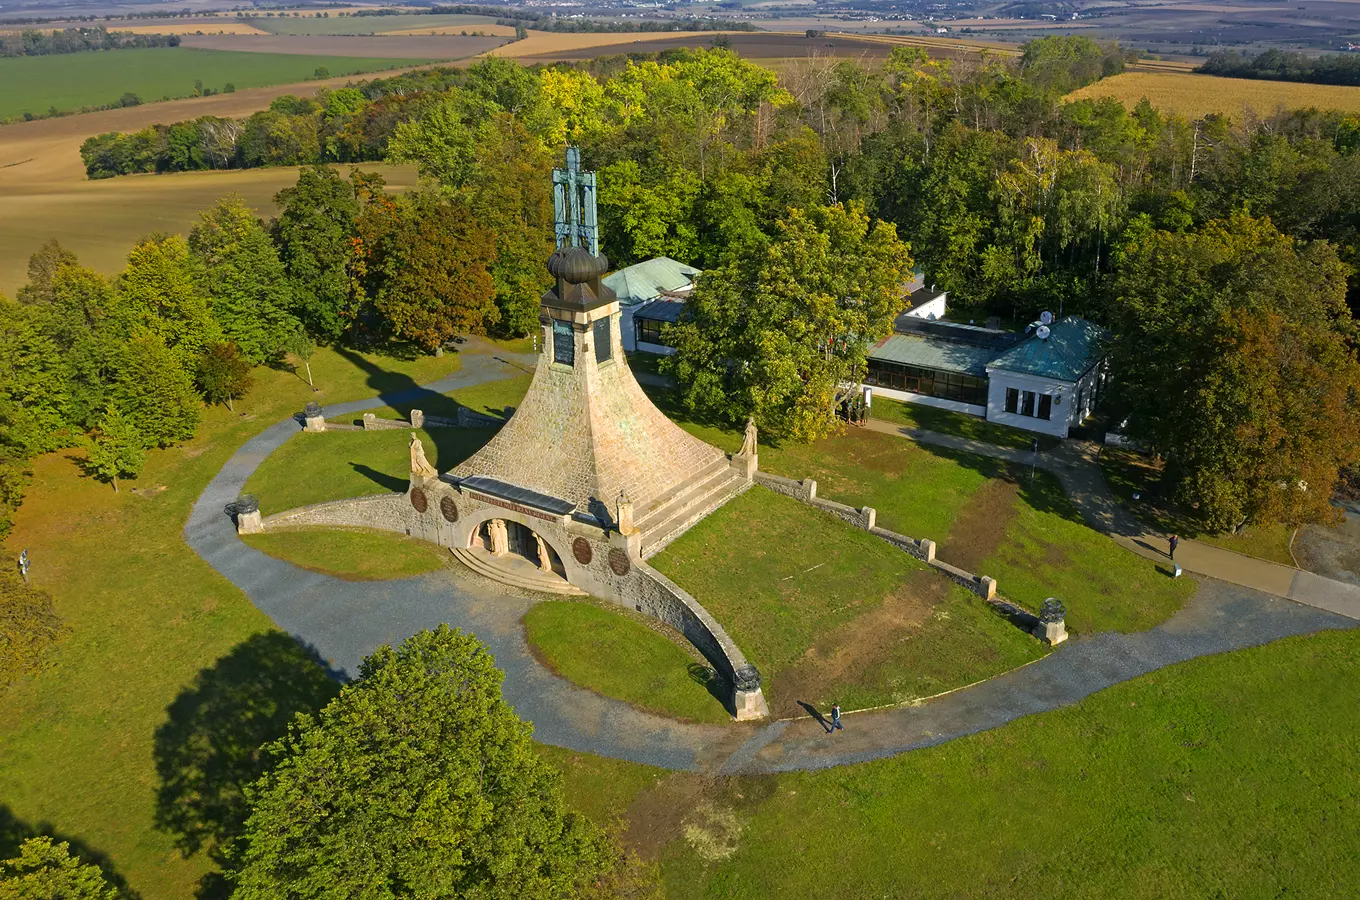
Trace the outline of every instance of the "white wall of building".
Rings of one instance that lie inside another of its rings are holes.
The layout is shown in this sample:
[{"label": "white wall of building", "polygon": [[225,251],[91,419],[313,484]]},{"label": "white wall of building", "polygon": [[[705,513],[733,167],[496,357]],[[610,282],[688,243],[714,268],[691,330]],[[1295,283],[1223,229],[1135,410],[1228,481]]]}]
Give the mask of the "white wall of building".
[{"label": "white wall of building", "polygon": [[677,352],[675,348],[648,342],[639,342],[635,340],[635,351],[650,353],[657,355],[668,356],[673,355]]},{"label": "white wall of building", "polygon": [[880,397],[903,402],[938,408],[985,418],[988,409],[986,406],[971,404],[934,397],[917,393],[888,388],[874,386],[868,389],[872,391],[872,398],[876,399]]},{"label": "white wall of building", "polygon": [[[1094,408],[1096,387],[1099,380],[1099,367],[1095,366],[1076,383],[995,369],[988,369],[989,383],[986,417],[988,421],[1066,439],[1071,427],[1079,425]],[[1038,395],[1048,394],[1053,397],[1050,419],[1046,420],[1036,417],[1007,412],[1005,407],[1007,387],[1022,391],[1031,391],[1036,394],[1035,409],[1038,410]]]},{"label": "white wall of building", "polygon": [[620,327],[623,346],[626,352],[633,352],[637,350],[636,331],[633,320],[633,311],[642,305],[624,306],[620,304]]}]

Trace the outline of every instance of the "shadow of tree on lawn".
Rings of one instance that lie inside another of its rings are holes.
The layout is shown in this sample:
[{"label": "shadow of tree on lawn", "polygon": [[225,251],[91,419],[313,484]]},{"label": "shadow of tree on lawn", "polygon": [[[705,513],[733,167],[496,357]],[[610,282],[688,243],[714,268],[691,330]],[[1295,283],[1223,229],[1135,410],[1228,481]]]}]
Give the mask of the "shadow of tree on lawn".
[{"label": "shadow of tree on lawn", "polygon": [[[54,843],[67,843],[71,853],[83,863],[95,865],[101,870],[108,882],[117,889],[119,897],[128,900],[140,900],[140,895],[130,888],[125,878],[116,871],[109,856],[79,839],[58,831],[49,822],[31,826],[19,819],[8,806],[0,803],[0,860],[8,860],[19,856],[21,845],[28,839],[44,835],[50,837]],[[29,897],[26,893],[15,897]],[[6,898],[12,895],[3,893]]]},{"label": "shadow of tree on lawn", "polygon": [[[316,657],[287,634],[275,631],[251,636],[196,676],[195,681],[168,707],[168,720],[156,731],[153,751],[160,783],[157,793],[156,826],[175,835],[177,845],[186,855],[206,851],[219,861],[223,850],[240,834],[249,811],[244,792],[267,768],[268,762],[262,746],[283,736],[297,713],[315,713],[339,692],[339,683]],[[200,885],[199,897],[220,895],[222,879],[209,874]]]}]

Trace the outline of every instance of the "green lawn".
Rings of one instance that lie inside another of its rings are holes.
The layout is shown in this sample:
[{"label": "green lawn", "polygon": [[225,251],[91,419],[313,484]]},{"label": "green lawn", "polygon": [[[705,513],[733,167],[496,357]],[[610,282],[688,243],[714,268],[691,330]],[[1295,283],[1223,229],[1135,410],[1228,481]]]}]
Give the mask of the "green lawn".
[{"label": "green lawn", "polygon": [[[627,832],[630,840],[661,861],[668,899],[790,897],[834,881],[837,897],[1100,897],[1159,898],[1349,896],[1360,879],[1360,780],[1360,743],[1349,685],[1360,663],[1360,630],[1295,639],[1178,665],[1100,692],[1074,706],[1021,719],[1001,728],[890,759],[818,772],[711,780],[546,748],[543,755],[562,766],[570,802],[600,819],[646,815],[652,823]],[[729,838],[717,854],[705,834],[717,831]]]},{"label": "green lawn", "polygon": [[[936,540],[938,558],[997,579],[1000,594],[1034,610],[1046,597],[1058,597],[1069,609],[1068,625],[1076,631],[1139,630],[1163,621],[1194,593],[1194,581],[1172,579],[1154,563],[1129,552],[1083,522],[1050,475],[990,458],[922,445],[901,437],[849,427],[840,435],[808,445],[760,446],[761,469],[789,477],[812,477],[818,481],[818,496],[857,506],[874,506],[880,526],[914,537]],[[681,421],[686,429],[730,451],[741,444],[738,432]],[[681,415],[666,392],[652,392],[674,417]]]},{"label": "green lawn", "polygon": [[728,503],[651,560],[652,564],[700,600],[765,676],[767,698],[779,715],[799,713],[798,701],[824,705],[836,701],[850,709],[897,703],[935,694],[994,675],[1044,655],[1046,647],[1005,620],[979,599],[931,571],[904,552],[825,513],[757,486]]},{"label": "green lawn", "polygon": [[[96,849],[147,900],[181,900],[194,895],[198,878],[213,867],[202,852],[185,858],[176,848],[176,835],[154,825],[158,780],[154,735],[167,719],[167,707],[192,690],[195,678],[273,630],[270,620],[183,543],[182,527],[202,489],[243,442],[317,396],[292,370],[256,369],[256,388],[230,412],[221,406],[206,410],[198,437],[176,448],[150,453],[145,473],[118,493],[82,475],[66,454],[53,454],[33,461],[34,478],[4,549],[11,557],[26,546],[34,561],[31,578],[53,594],[56,610],[72,631],[55,652],[51,670],[0,695],[0,804],[23,825],[43,827]],[[324,400],[349,399],[440,377],[458,369],[459,357],[395,359],[320,350],[311,365]]]},{"label": "green lawn", "polygon": [[900,424],[908,427],[944,433],[1014,449],[1029,450],[1037,437],[1041,451],[1051,449],[1061,444],[1057,439],[990,422],[976,416],[915,404],[909,404],[875,396],[871,412],[874,418]]},{"label": "green lawn", "polygon": [[310,570],[350,580],[383,580],[415,576],[440,569],[448,564],[449,555],[444,549],[425,541],[389,532],[352,528],[320,528],[314,529],[282,530],[242,537],[247,544],[267,554]]},{"label": "green lawn", "polygon": [[[454,418],[460,405],[484,414],[501,415],[507,406],[516,407],[521,403],[532,379],[531,374],[517,376],[463,388],[450,394],[438,394],[431,392],[419,400],[397,405],[368,410],[380,418],[408,419],[411,409],[420,408],[426,415]],[[331,420],[347,423],[359,423],[363,417],[359,415],[335,417]]]},{"label": "green lawn", "polygon": [[610,610],[586,601],[548,601],[534,605],[523,618],[527,636],[538,657],[562,677],[597,693],[626,701],[634,706],[674,718],[711,723],[731,722],[723,701],[728,689],[724,681],[665,636],[627,613],[627,609]]},{"label": "green lawn", "polygon": [[317,67],[325,67],[333,77],[378,71],[419,64],[427,61],[202,50],[179,47],[132,49],[0,59],[0,121],[20,117],[25,113],[46,114],[54,106],[59,112],[115,103],[126,92],[133,92],[145,102],[193,95],[195,80],[201,80],[204,87],[220,90],[229,83],[240,89],[290,83],[310,79]]},{"label": "green lawn", "polygon": [[[1160,494],[1160,466],[1150,458],[1126,449],[1106,447],[1101,452],[1100,461],[1108,485],[1121,504],[1147,525],[1167,533],[1174,533],[1229,550],[1293,567],[1295,563],[1289,549],[1295,529],[1284,525],[1247,525],[1240,534],[1205,532],[1191,516],[1186,516]],[[1140,500],[1132,499],[1135,492],[1140,494]]]}]

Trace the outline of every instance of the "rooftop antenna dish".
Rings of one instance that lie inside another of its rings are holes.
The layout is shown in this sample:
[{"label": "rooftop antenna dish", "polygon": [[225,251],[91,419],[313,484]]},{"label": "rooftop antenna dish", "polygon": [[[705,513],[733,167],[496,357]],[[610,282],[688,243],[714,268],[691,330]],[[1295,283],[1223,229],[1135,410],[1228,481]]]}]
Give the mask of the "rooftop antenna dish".
[{"label": "rooftop antenna dish", "polygon": [[1046,325],[1040,325],[1036,330],[1036,336],[1041,340],[1047,340],[1050,334],[1050,328]]},{"label": "rooftop antenna dish", "polygon": [[1054,319],[1053,314],[1049,311],[1043,311],[1040,315],[1040,323],[1044,325],[1051,325]]}]

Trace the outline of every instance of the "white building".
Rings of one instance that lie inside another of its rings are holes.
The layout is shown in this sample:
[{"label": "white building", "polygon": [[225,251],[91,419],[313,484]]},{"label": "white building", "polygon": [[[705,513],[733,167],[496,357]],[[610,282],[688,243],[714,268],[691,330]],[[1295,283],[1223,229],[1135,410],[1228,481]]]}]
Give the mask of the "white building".
[{"label": "white building", "polygon": [[[659,343],[659,325],[655,320],[635,321],[634,315],[658,300],[681,301],[692,292],[695,277],[701,273],[699,269],[667,257],[657,257],[611,273],[601,281],[618,296],[621,310],[621,333],[625,351],[641,351],[668,355],[674,351]],[[639,341],[639,329],[645,332]]]}]

